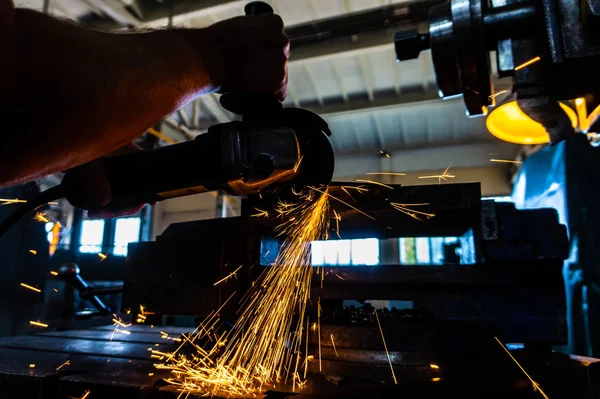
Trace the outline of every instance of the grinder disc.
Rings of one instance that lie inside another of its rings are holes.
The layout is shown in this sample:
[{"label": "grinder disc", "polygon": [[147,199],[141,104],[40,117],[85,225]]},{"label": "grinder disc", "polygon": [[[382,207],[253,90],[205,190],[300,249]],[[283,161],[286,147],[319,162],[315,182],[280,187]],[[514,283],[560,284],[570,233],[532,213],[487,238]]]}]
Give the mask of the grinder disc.
[{"label": "grinder disc", "polygon": [[326,122],[316,114],[307,110],[296,108],[285,108],[280,113],[280,118],[279,122],[284,126],[289,127],[295,132],[298,139],[302,158],[299,168],[298,176],[291,181],[295,185],[326,185],[330,183],[333,176],[335,161],[333,150],[330,142],[327,136],[332,135]]},{"label": "grinder disc", "polygon": [[297,108],[282,108],[282,104],[268,93],[254,92],[243,92],[241,93],[231,93],[221,96],[220,103],[227,110],[243,116],[243,122],[261,124],[269,126],[278,126],[290,128],[294,131],[299,142],[300,152],[302,158],[297,175],[290,183],[298,189],[302,189],[305,185],[326,185],[330,183],[334,173],[334,155],[332,147],[327,136],[332,136],[326,121],[316,114],[308,110]]}]

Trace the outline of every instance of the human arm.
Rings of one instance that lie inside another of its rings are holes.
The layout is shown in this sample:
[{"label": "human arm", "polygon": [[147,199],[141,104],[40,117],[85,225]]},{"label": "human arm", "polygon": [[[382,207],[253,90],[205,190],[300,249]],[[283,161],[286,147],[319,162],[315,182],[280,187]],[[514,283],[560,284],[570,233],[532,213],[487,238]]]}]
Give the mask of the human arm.
[{"label": "human arm", "polygon": [[[137,33],[108,33],[90,30],[28,10],[15,9],[10,19],[3,15],[2,20],[13,22],[9,33],[7,62],[0,68],[0,111],[8,126],[4,125],[3,143],[0,147],[0,186],[14,184],[77,166],[121,148],[158,121],[200,94],[216,91],[223,92],[253,90],[269,91],[280,98],[285,96],[288,44],[280,17],[269,15],[234,18],[203,29],[177,29]],[[5,5],[9,0],[0,0]]]}]

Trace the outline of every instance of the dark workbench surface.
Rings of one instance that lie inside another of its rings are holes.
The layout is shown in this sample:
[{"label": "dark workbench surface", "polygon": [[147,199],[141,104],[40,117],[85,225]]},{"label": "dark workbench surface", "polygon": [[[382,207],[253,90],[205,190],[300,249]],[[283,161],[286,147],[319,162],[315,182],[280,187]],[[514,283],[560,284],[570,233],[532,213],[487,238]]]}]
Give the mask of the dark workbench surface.
[{"label": "dark workbench surface", "polygon": [[[0,383],[1,397],[49,399],[78,398],[83,396],[87,390],[91,390],[90,399],[114,397],[141,398],[176,398],[179,393],[171,387],[162,387],[161,378],[167,376],[167,371],[154,369],[155,360],[150,358],[149,348],[169,352],[176,348],[177,343],[161,338],[161,331],[168,333],[173,338],[191,329],[183,328],[135,325],[128,328],[129,335],[117,333],[111,338],[114,326],[105,326],[87,330],[45,331],[36,335],[0,338]],[[71,364],[56,369],[68,360]]]}]

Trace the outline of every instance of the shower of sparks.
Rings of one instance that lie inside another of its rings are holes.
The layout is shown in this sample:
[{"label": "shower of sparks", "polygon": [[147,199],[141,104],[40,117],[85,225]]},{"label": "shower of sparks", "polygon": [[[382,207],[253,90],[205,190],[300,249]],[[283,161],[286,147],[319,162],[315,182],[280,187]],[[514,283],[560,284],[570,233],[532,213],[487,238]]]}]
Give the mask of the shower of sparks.
[{"label": "shower of sparks", "polygon": [[361,179],[357,179],[356,182],[359,182],[364,183],[377,185],[393,190],[393,187],[383,183],[371,180]]},{"label": "shower of sparks", "polygon": [[[300,195],[299,202],[292,204],[278,203],[275,210],[284,220],[275,230],[286,237],[276,258],[270,267],[265,269],[249,292],[242,298],[237,323],[230,329],[221,333],[223,322],[219,319],[220,309],[213,312],[190,334],[184,334],[182,344],[172,353],[151,350],[151,358],[158,360],[157,368],[170,370],[172,376],[164,381],[177,387],[183,394],[200,394],[216,395],[220,393],[229,396],[254,394],[290,380],[294,390],[302,388],[305,384],[297,370],[301,365],[301,344],[305,309],[309,298],[313,269],[310,263],[310,242],[320,239],[329,226],[329,196],[326,188],[320,189],[314,188]],[[191,346],[195,353],[189,356],[178,352],[184,345]]]},{"label": "shower of sparks", "polygon": [[215,286],[223,282],[228,281],[230,278],[235,277],[237,280],[237,274],[235,273],[241,269],[243,265],[240,265],[239,267],[225,277],[219,280],[213,284]]},{"label": "shower of sparks", "polygon": [[537,56],[532,59],[514,68],[515,71],[517,71],[529,66],[541,60],[542,59],[538,56]]},{"label": "shower of sparks", "polygon": [[419,221],[423,221],[420,217],[424,217],[428,219],[433,217],[436,215],[433,213],[428,213],[409,208],[411,207],[418,206],[426,206],[430,204],[428,203],[407,204],[403,204],[392,202],[389,203],[395,209]]},{"label": "shower of sparks", "polygon": [[503,163],[509,163],[518,164],[522,164],[522,162],[520,161],[511,160],[495,159],[490,159],[490,162]]},{"label": "shower of sparks", "polygon": [[107,257],[107,255],[102,253],[97,253],[98,257],[100,257],[102,261],[106,259]]},{"label": "shower of sparks", "polygon": [[448,178],[455,178],[455,176],[447,173],[449,170],[451,166],[450,164],[441,175],[439,175],[419,176],[418,179],[428,179],[437,178],[440,185],[442,180],[447,181]]},{"label": "shower of sparks", "polygon": [[255,208],[255,209],[258,213],[251,215],[251,217],[269,217],[269,215],[268,211]]},{"label": "shower of sparks", "polygon": [[334,351],[334,352],[337,358],[338,357],[339,357],[336,347],[335,343],[334,336],[333,334],[330,334],[330,337]]},{"label": "shower of sparks", "polygon": [[50,271],[50,274],[54,276],[57,276],[58,274],[58,272],[54,271]]},{"label": "shower of sparks", "polygon": [[37,255],[37,251],[35,250],[29,250],[29,254],[30,253],[34,255]]},{"label": "shower of sparks", "polygon": [[405,173],[393,172],[367,172],[366,175],[381,175],[400,176],[406,176],[406,174]]},{"label": "shower of sparks", "polygon": [[30,321],[29,324],[35,326],[46,328],[48,327],[48,324],[43,323],[38,321]]},{"label": "shower of sparks", "polygon": [[20,283],[20,286],[35,292],[40,293],[41,291],[41,290],[37,288],[24,283]]},{"label": "shower of sparks", "polygon": [[8,199],[0,198],[0,204],[2,205],[6,205],[18,203],[25,203],[28,201],[24,200],[21,200],[17,198],[12,199]]},{"label": "shower of sparks", "polygon": [[37,212],[34,217],[35,220],[39,222],[47,223],[50,222],[50,221],[47,216],[43,213],[41,212]]},{"label": "shower of sparks", "polygon": [[490,99],[490,100],[495,98],[505,93],[507,93],[507,90],[502,90],[498,91],[499,92],[494,93],[487,98]]},{"label": "shower of sparks", "polygon": [[375,218],[371,216],[357,208],[338,198],[332,195],[327,191],[323,191],[319,189],[314,187],[308,186],[310,189],[320,193],[345,205],[356,211],[373,220],[375,220]]},{"label": "shower of sparks", "polygon": [[396,384],[398,384],[393,367],[385,339],[381,325],[378,316],[377,311],[378,310],[374,309],[374,314],[375,312],[376,319],[381,335],[385,351],[387,356],[391,371],[392,376],[395,383]]},{"label": "shower of sparks", "polygon": [[63,364],[62,364],[56,368],[56,372],[57,371],[66,366],[69,366],[70,364],[70,360],[65,361]]},{"label": "shower of sparks", "polygon": [[508,355],[515,363],[529,380],[532,384],[534,391],[538,391],[542,396],[545,399],[549,399],[549,398],[541,388],[539,384],[535,381],[532,378],[520,364],[513,356],[503,343],[496,337],[493,337]]}]

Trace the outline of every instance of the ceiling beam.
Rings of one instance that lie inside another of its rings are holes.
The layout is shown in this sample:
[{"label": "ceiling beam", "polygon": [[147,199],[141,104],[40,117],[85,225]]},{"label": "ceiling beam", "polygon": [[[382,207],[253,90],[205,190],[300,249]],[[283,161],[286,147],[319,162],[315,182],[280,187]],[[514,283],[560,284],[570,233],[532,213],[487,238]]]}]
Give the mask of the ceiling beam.
[{"label": "ceiling beam", "polygon": [[92,7],[92,8],[97,9],[120,25],[130,27],[134,27],[140,24],[142,22],[126,9],[123,3],[117,0],[85,0],[83,1]]},{"label": "ceiling beam", "polygon": [[347,102],[342,101],[321,106],[317,103],[302,103],[302,107],[323,116],[329,116],[353,114],[364,112],[370,112],[374,109],[392,107],[426,101],[436,100],[441,101],[436,88],[436,90],[405,92],[401,96],[396,96],[393,90],[375,93],[373,101],[370,101],[365,95],[358,98],[352,98],[351,96]]}]

